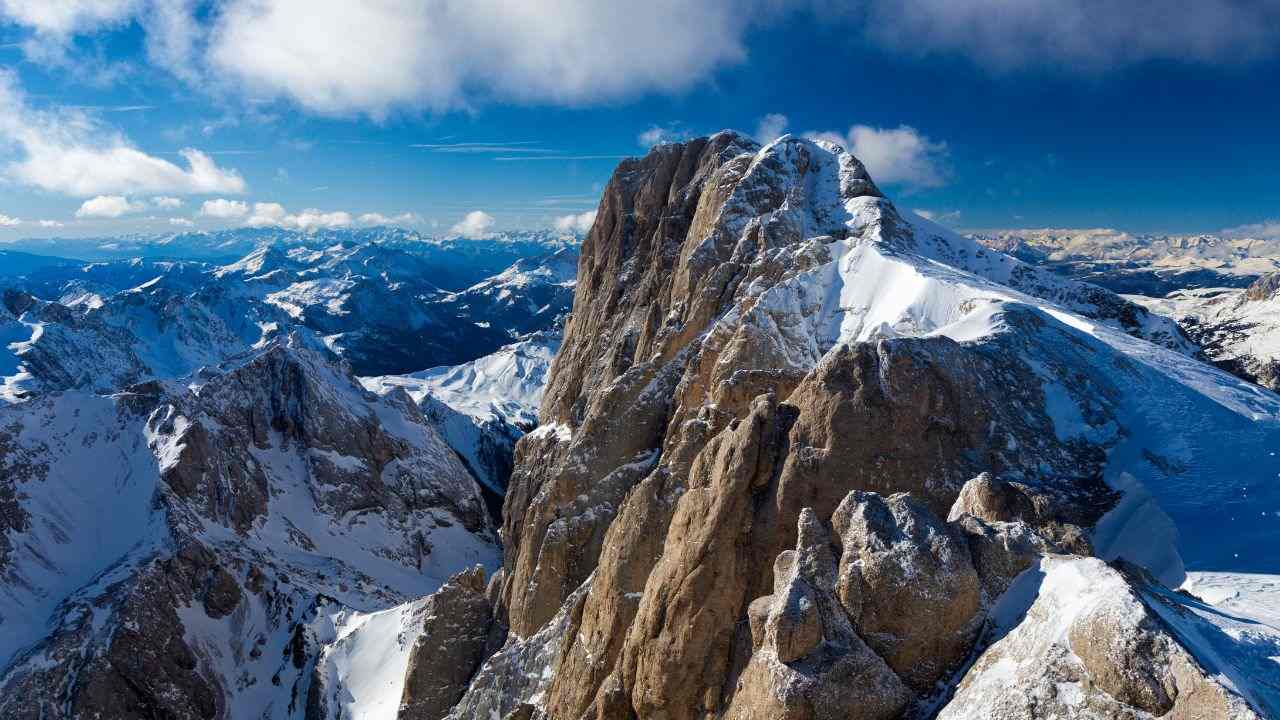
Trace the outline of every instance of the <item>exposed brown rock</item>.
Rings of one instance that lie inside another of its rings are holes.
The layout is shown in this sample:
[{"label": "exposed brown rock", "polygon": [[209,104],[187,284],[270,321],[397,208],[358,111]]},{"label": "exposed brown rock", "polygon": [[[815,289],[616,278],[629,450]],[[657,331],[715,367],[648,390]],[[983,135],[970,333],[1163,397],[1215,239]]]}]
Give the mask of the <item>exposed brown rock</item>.
[{"label": "exposed brown rock", "polygon": [[845,499],[831,520],[842,546],[837,593],[856,630],[904,681],[918,693],[926,693],[963,660],[975,638],[981,616],[979,582],[964,538],[909,495],[898,494],[885,498],[873,493],[854,491]]},{"label": "exposed brown rock", "polygon": [[965,484],[951,508],[947,520],[953,522],[967,514],[989,522],[1032,521],[1037,517],[1034,502],[1018,486],[994,477],[989,473],[982,473]]},{"label": "exposed brown rock", "polygon": [[415,642],[411,653],[398,717],[402,720],[438,720],[446,716],[464,693],[471,677],[484,659],[492,619],[492,609],[485,595],[484,570],[478,566],[453,577],[429,599],[422,609],[424,618],[421,633]]},{"label": "exposed brown rock", "polygon": [[775,566],[775,592],[752,602],[754,655],[739,681],[726,717],[735,720],[759,719],[816,720],[827,718],[854,717],[875,720],[898,717],[913,695],[892,670],[856,635],[835,594],[836,565],[827,533],[811,509],[806,509],[800,516],[796,549],[780,553]]},{"label": "exposed brown rock", "polygon": [[1246,299],[1250,301],[1261,301],[1271,299],[1280,289],[1280,273],[1272,273],[1262,276],[1247,287],[1245,294]]}]

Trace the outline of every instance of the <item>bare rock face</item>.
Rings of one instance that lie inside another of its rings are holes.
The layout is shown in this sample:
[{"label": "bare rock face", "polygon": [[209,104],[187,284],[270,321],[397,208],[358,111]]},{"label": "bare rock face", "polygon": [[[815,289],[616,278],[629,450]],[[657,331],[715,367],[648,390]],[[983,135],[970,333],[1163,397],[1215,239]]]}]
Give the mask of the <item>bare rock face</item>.
[{"label": "bare rock face", "polygon": [[754,600],[749,610],[753,649],[752,659],[739,679],[733,701],[725,717],[741,720],[754,719],[818,720],[822,718],[855,717],[873,720],[898,717],[913,695],[891,668],[856,634],[836,595],[836,563],[826,530],[811,509],[803,511],[799,521],[797,548],[779,554],[774,571],[775,593]]},{"label": "bare rock face", "polygon": [[[993,342],[961,345],[944,337],[897,337],[825,293],[824,285],[862,242],[890,255],[943,244],[938,238],[918,238],[850,154],[787,138],[762,150],[743,136],[724,133],[685,144],[660,146],[642,160],[623,162],[605,192],[595,226],[582,247],[576,303],[551,373],[538,428],[520,441],[504,511],[505,561],[496,610],[511,621],[509,645],[481,670],[460,707],[503,715],[531,697],[518,676],[549,676],[536,705],[550,717],[695,719],[727,713],[764,718],[772,711],[822,714],[858,695],[829,695],[837,676],[877,667],[863,687],[897,687],[883,696],[886,714],[932,689],[967,653],[996,586],[981,579],[967,534],[943,522],[966,481],[987,470],[1027,486],[1036,523],[1086,527],[1115,503],[1100,474],[1105,456],[1095,449],[1061,441],[1046,410],[1039,372],[1017,358],[1044,333],[1042,317],[1011,303],[1002,310],[1009,330]],[[865,581],[846,581],[847,610],[836,587],[774,563],[798,547],[802,510],[828,523],[852,491],[881,494],[851,503],[888,508],[884,519],[837,531],[831,562],[866,569]],[[1051,276],[1024,268],[1020,279],[1028,292],[1067,293]],[[924,578],[918,588],[890,570],[903,557],[917,563]],[[1122,314],[1124,301],[1095,302],[1077,297],[1088,312]],[[837,337],[860,322],[869,342],[837,342]],[[1090,419],[1104,423],[1112,411],[1106,404],[1090,408]],[[553,625],[560,640],[553,652],[541,637]],[[772,705],[784,687],[811,688]],[[836,599],[837,614],[821,612],[826,592]],[[896,617],[888,608],[905,602],[910,612]]]},{"label": "bare rock face", "polygon": [[1025,521],[1033,520],[1037,514],[1034,503],[1021,487],[994,477],[989,473],[983,473],[969,481],[963,486],[948,515],[948,521],[954,522],[962,516],[967,514],[988,522]]},{"label": "bare rock face", "polygon": [[469,571],[456,575],[429,599],[422,612],[425,616],[422,632],[414,644],[410,658],[398,717],[402,720],[438,720],[445,717],[462,696],[473,674],[485,656],[493,620],[492,609],[486,596],[483,568],[477,567]]},{"label": "bare rock face", "polygon": [[[1183,633],[1203,622],[1171,605],[1159,613],[1153,609],[1167,603],[1148,578],[1087,558],[1050,558],[1022,578],[995,616],[1016,626],[996,624],[998,634],[1003,633],[977,660],[960,681],[955,696],[937,716],[942,720],[1043,717],[1114,720],[1153,717],[1252,720],[1260,716],[1239,696],[1188,652],[1165,617],[1173,617]],[[1018,607],[1030,599],[1030,607]]]},{"label": "bare rock face", "polygon": [[1263,301],[1273,298],[1280,290],[1280,273],[1273,273],[1261,277],[1246,288],[1245,296],[1247,300],[1254,301]]},{"label": "bare rock face", "polygon": [[982,590],[982,606],[988,607],[1003,595],[1015,578],[1048,553],[1092,555],[1092,548],[1087,536],[1079,527],[1053,520],[1052,500],[1023,485],[995,478],[989,473],[981,473],[963,486],[948,515],[948,521],[966,541]]},{"label": "bare rock face", "polygon": [[832,521],[843,547],[837,584],[839,599],[860,635],[917,693],[926,693],[961,662],[976,638],[981,609],[979,583],[965,538],[905,493],[884,498],[876,494],[853,491],[837,509]]}]

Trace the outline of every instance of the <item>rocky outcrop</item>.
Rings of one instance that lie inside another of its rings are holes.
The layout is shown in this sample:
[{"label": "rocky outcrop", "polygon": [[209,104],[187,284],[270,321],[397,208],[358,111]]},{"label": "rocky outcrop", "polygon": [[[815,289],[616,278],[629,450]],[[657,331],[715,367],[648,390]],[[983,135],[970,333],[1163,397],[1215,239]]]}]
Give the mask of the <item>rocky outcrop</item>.
[{"label": "rocky outcrop", "polygon": [[[1019,582],[1028,586],[1000,610],[1018,622],[984,652],[960,680],[955,696],[940,713],[939,719],[1038,717],[1119,719],[1145,717],[1210,718],[1253,720],[1260,717],[1241,696],[1226,686],[1185,648],[1172,627],[1151,606],[1162,601],[1148,592],[1156,587],[1139,573],[1109,567],[1095,559],[1047,559]],[[1194,617],[1184,612],[1183,621],[1194,626]],[[1024,598],[1031,600],[1029,607],[1015,607]]]},{"label": "rocky outcrop", "polygon": [[1245,299],[1249,301],[1264,301],[1274,298],[1280,290],[1280,273],[1273,273],[1260,277],[1245,289]]},{"label": "rocky outcrop", "polygon": [[421,612],[424,617],[422,630],[411,651],[398,718],[402,720],[437,720],[446,717],[464,693],[472,676],[487,654],[491,640],[493,613],[486,595],[483,568],[478,568],[456,575],[429,599]]},{"label": "rocky outcrop", "polygon": [[748,610],[754,655],[740,679],[726,718],[770,718],[804,720],[837,717],[860,717],[872,720],[898,717],[913,695],[884,660],[861,639],[837,595],[837,568],[828,533],[812,510],[806,509],[800,516],[796,549],[780,553],[774,566],[774,593],[754,600]]},{"label": "rocky outcrop", "polygon": [[551,718],[699,720],[710,717],[840,717],[857,708],[879,718],[931,708],[976,647],[991,608],[1045,553],[1090,553],[1089,533],[1120,496],[1102,480],[1108,449],[1122,440],[1117,372],[1139,373],[1123,356],[1081,339],[1062,307],[1111,329],[1185,348],[1177,329],[1103,290],[1065,281],[902,216],[884,199],[857,160],[834,147],[786,138],[763,149],[737,134],[724,134],[653,150],[645,159],[623,162],[608,187],[579,262],[579,293],[543,399],[539,428],[520,441],[502,520],[505,557],[495,608],[511,624],[508,645],[483,666],[453,717],[502,716],[529,706]]},{"label": "rocky outcrop", "polygon": [[899,493],[889,497],[854,491],[841,503],[832,520],[843,547],[836,588],[843,608],[874,650],[917,693],[926,694],[964,659],[977,634],[981,605],[978,574],[974,568],[965,538],[908,495]]}]

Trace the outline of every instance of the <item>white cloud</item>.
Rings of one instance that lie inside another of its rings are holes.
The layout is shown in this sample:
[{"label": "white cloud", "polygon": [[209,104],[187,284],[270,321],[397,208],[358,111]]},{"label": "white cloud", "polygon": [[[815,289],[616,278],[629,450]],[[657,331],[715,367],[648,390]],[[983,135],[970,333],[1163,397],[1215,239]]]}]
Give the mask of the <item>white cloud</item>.
[{"label": "white cloud", "polygon": [[407,212],[394,216],[387,216],[380,213],[366,213],[359,216],[358,221],[360,224],[370,226],[398,226],[413,225],[421,223],[421,219],[417,214]]},{"label": "white cloud", "polygon": [[342,211],[326,212],[315,209],[307,209],[295,215],[285,216],[286,225],[304,230],[319,228],[326,228],[345,227],[352,224],[351,214]]},{"label": "white cloud", "polygon": [[481,239],[488,236],[496,220],[490,215],[482,211],[471,211],[460,221],[450,228],[450,233],[472,239]]},{"label": "white cloud", "polygon": [[55,228],[64,227],[64,223],[56,220],[47,219],[39,220],[37,224],[41,227],[46,228]]},{"label": "white cloud", "polygon": [[246,202],[219,198],[203,202],[199,214],[204,217],[208,217],[220,219],[235,219],[243,217],[249,213],[249,208]]},{"label": "white cloud", "polygon": [[680,142],[689,138],[691,134],[686,130],[680,128],[673,124],[665,127],[654,125],[637,135],[637,141],[640,146],[648,148],[665,143]]},{"label": "white cloud", "polygon": [[1225,237],[1233,238],[1276,239],[1280,239],[1280,219],[1273,219],[1255,223],[1242,225],[1225,229],[1220,232]]},{"label": "white cloud", "polygon": [[251,226],[277,226],[282,225],[287,213],[283,205],[276,203],[264,203],[260,202],[254,204],[253,212],[244,224]]},{"label": "white cloud", "polygon": [[789,120],[786,115],[775,113],[770,113],[761,118],[758,123],[754,136],[757,141],[763,144],[767,144],[777,139],[786,133]]},{"label": "white cloud", "polygon": [[825,0],[654,0],[640,3],[629,0],[436,0],[383,0],[360,2],[333,0],[0,0],[0,15],[29,29],[28,55],[65,51],[70,38],[136,21],[144,28],[147,59],[183,80],[217,94],[239,94],[254,99],[284,98],[321,114],[384,116],[396,110],[458,110],[491,100],[572,105],[611,101],[651,92],[680,93],[708,80],[720,69],[745,61],[748,31],[790,13],[806,11],[892,51],[914,55],[937,53],[963,55],[990,67],[1013,68],[1048,64],[1094,71],[1154,60],[1230,65],[1280,55],[1280,4],[1269,0],[1191,0],[1108,3],[1095,0],[860,0],[854,3]]},{"label": "white cloud", "polygon": [[948,151],[945,142],[935,142],[912,127],[904,125],[894,128],[876,128],[864,125],[855,125],[845,134],[831,132],[807,133],[806,137],[816,140],[824,140],[841,145],[863,162],[874,181],[883,184],[898,184],[912,189],[934,187],[945,184],[947,172],[946,165]]},{"label": "white cloud", "polygon": [[597,213],[596,209],[578,214],[573,214],[557,217],[554,221],[554,225],[555,229],[565,232],[570,232],[585,233],[589,231],[595,220]]},{"label": "white cloud", "polygon": [[42,189],[82,197],[111,194],[156,193],[188,194],[244,192],[245,184],[238,172],[221,168],[205,153],[189,148],[178,151],[187,167],[148,154],[132,146],[125,137],[99,125],[97,121],[82,111],[66,108],[55,111],[41,111],[30,108],[11,73],[0,70],[0,145],[10,145],[19,150],[23,159],[9,163],[1,172],[11,180]]},{"label": "white cloud", "polygon": [[41,34],[63,36],[94,29],[100,26],[120,23],[128,19],[137,9],[140,3],[135,0],[0,0],[0,11],[12,21],[26,26]]},{"label": "white cloud", "polygon": [[1030,2],[1003,0],[870,0],[855,7],[836,8],[835,16],[843,14],[874,41],[890,49],[912,54],[938,52],[963,54],[987,66],[1008,69],[1053,63],[1073,70],[1102,70],[1152,60],[1228,64],[1275,56],[1280,45],[1280,3],[1230,0],[1100,2],[1096,0],[1038,0]]},{"label": "white cloud", "polygon": [[315,209],[308,209],[296,214],[291,214],[279,203],[260,203],[254,203],[253,212],[245,222],[246,225],[258,227],[275,226],[308,230],[323,228],[345,227],[352,224],[351,214],[342,211],[326,212]]},{"label": "white cloud", "polygon": [[172,217],[168,219],[170,225],[178,227],[190,227],[194,226],[194,222],[186,218]]},{"label": "white cloud", "polygon": [[0,213],[0,227],[9,227],[16,226],[22,222],[17,218],[10,217]]},{"label": "white cloud", "polygon": [[76,217],[83,218],[117,218],[123,215],[142,211],[146,208],[145,204],[128,200],[125,196],[112,195],[114,196],[98,196],[84,202],[76,212]]},{"label": "white cloud", "polygon": [[155,207],[163,209],[176,209],[182,207],[184,203],[180,198],[161,196],[151,197],[151,202]]},{"label": "white cloud", "polygon": [[382,0],[378,2],[317,2],[313,0],[228,0],[219,13],[209,41],[208,61],[214,72],[255,95],[286,97],[318,113],[384,115],[398,108],[442,110],[465,108],[475,101],[494,97],[521,102],[579,104],[623,98],[650,91],[675,92],[693,87],[718,69],[745,59],[744,33],[766,2],[655,0],[648,2],[581,0],[431,2],[416,0]]}]

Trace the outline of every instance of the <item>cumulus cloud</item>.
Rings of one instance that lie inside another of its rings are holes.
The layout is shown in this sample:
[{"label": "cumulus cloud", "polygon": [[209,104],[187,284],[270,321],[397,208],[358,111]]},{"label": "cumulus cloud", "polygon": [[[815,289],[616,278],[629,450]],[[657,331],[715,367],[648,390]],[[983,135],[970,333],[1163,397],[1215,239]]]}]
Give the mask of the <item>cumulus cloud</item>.
[{"label": "cumulus cloud", "polygon": [[757,141],[763,144],[767,144],[777,139],[786,133],[789,121],[786,115],[775,113],[769,113],[759,120],[754,136]]},{"label": "cumulus cloud", "polygon": [[537,104],[578,105],[612,101],[652,92],[684,92],[747,58],[748,30],[803,11],[890,51],[911,55],[942,53],[969,57],[984,65],[1009,69],[1050,64],[1069,69],[1102,70],[1153,60],[1230,65],[1280,55],[1280,4],[1266,0],[1137,0],[1119,3],[1091,0],[861,0],[852,3],[827,0],[673,0],[548,0],[514,3],[501,0],[380,0],[371,3],[334,0],[7,0],[0,0],[0,16],[31,30],[28,54],[50,45],[67,45],[67,39],[136,21],[144,28],[147,59],[188,82],[216,93],[285,99],[320,114],[384,116],[397,110],[457,111],[491,100]]},{"label": "cumulus cloud", "polygon": [[578,214],[573,214],[557,217],[554,221],[553,225],[555,229],[564,232],[572,232],[584,234],[589,231],[593,224],[597,214],[596,209]]},{"label": "cumulus cloud", "polygon": [[1275,56],[1280,45],[1280,3],[1233,0],[1134,0],[1119,3],[1100,0],[1039,0],[1018,3],[1007,0],[870,0],[833,10],[865,31],[871,40],[889,49],[914,54],[937,52],[961,54],[988,66],[1007,69],[1054,64],[1069,68],[1097,71],[1152,60],[1228,64]]},{"label": "cumulus cloud", "polygon": [[126,22],[138,11],[141,4],[140,0],[0,0],[0,15],[12,22],[30,29],[33,33],[22,45],[27,56],[37,61],[52,62],[64,60],[69,40],[76,34],[95,31],[106,26],[115,26]]},{"label": "cumulus cloud", "polygon": [[0,11],[11,20],[31,28],[41,34],[63,36],[94,29],[102,25],[119,23],[129,18],[137,9],[140,4],[137,0],[0,0]]},{"label": "cumulus cloud", "polygon": [[16,226],[22,222],[17,218],[10,217],[0,213],[0,226],[7,227]]},{"label": "cumulus cloud", "polygon": [[151,197],[151,202],[155,207],[163,209],[177,209],[183,206],[184,202],[180,198],[163,196]]},{"label": "cumulus cloud", "polygon": [[360,224],[368,226],[400,226],[413,225],[421,223],[421,218],[415,213],[408,212],[393,216],[388,216],[376,212],[361,214],[357,220]]},{"label": "cumulus cloud", "polygon": [[206,154],[190,148],[179,151],[187,167],[148,154],[132,146],[122,135],[102,127],[90,116],[79,110],[41,111],[30,108],[11,73],[0,70],[0,143],[16,148],[23,158],[10,163],[0,171],[11,180],[42,189],[82,197],[112,194],[152,193],[196,194],[203,193],[241,193],[246,184],[237,172],[221,168]]},{"label": "cumulus cloud", "polygon": [[297,213],[289,213],[280,203],[260,202],[254,204],[252,213],[244,223],[249,226],[260,227],[276,226],[304,230],[344,227],[352,225],[352,218],[349,213],[342,211],[327,212],[316,209],[307,209]]},{"label": "cumulus cloud", "polygon": [[190,227],[194,226],[194,222],[186,218],[172,217],[168,219],[170,225],[178,227]]},{"label": "cumulus cloud", "polygon": [[471,239],[481,239],[490,235],[490,231],[495,224],[495,220],[491,215],[478,210],[467,213],[463,219],[450,228],[450,233]]},{"label": "cumulus cloud", "polygon": [[246,202],[219,198],[203,202],[199,212],[200,216],[221,219],[236,219],[246,216],[250,210]]},{"label": "cumulus cloud", "polygon": [[742,3],[731,0],[656,0],[644,3],[573,0],[513,3],[500,0],[428,3],[417,0],[388,0],[358,3],[308,0],[228,0],[221,9],[209,40],[208,63],[216,72],[257,95],[286,97],[318,113],[384,115],[395,108],[458,109],[490,96],[519,102],[577,104],[617,99],[651,91],[677,92],[697,85],[717,69],[745,59],[744,32],[765,2]]},{"label": "cumulus cloud", "polygon": [[41,227],[46,228],[56,228],[63,227],[65,223],[55,220],[47,219],[39,220],[37,224]]},{"label": "cumulus cloud", "polygon": [[1271,219],[1256,223],[1242,225],[1221,230],[1222,235],[1229,238],[1249,238],[1270,240],[1275,239],[1280,239],[1280,219]]},{"label": "cumulus cloud", "polygon": [[84,202],[76,212],[76,217],[83,218],[117,218],[130,213],[139,212],[147,208],[144,203],[132,201],[123,196],[113,195],[111,196],[98,196]]},{"label": "cumulus cloud", "polygon": [[948,148],[945,143],[933,141],[914,128],[904,125],[894,128],[876,128],[864,125],[855,125],[846,133],[830,132],[806,133],[807,138],[832,142],[842,146],[861,160],[875,181],[882,184],[897,184],[911,189],[935,187],[946,184]]}]

